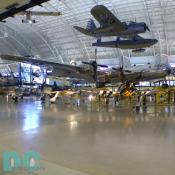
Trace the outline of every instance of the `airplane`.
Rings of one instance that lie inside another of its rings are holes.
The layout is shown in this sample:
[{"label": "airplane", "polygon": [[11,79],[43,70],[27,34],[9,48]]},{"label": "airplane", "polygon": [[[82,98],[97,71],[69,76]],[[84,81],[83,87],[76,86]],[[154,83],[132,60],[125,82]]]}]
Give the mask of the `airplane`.
[{"label": "airplane", "polygon": [[74,26],[75,29],[80,32],[84,34],[89,36],[98,38],[105,37],[114,36],[118,36],[124,38],[131,38],[136,36],[141,33],[145,33],[146,31],[150,31],[150,30],[146,24],[147,23],[141,22],[139,23],[131,21],[129,23],[125,22],[121,22],[114,14],[104,6],[102,5],[97,5],[91,9],[91,13],[94,18],[99,22],[100,26],[101,27],[97,28],[93,20],[91,18],[88,22],[86,29],[83,28],[78,26]]},{"label": "airplane", "polygon": [[103,78],[105,73],[96,69],[99,67],[108,67],[105,65],[96,64],[98,63],[95,61],[87,62],[83,61],[82,64],[84,65],[80,66],[77,66],[65,64],[56,63],[42,60],[37,60],[32,58],[26,57],[15,56],[7,55],[1,55],[0,57],[5,60],[13,61],[17,61],[23,63],[27,63],[40,66],[46,66],[50,68],[52,67],[53,72],[52,75],[54,76],[65,77],[81,79],[87,80],[89,82],[96,82],[98,78],[102,77]]},{"label": "airplane", "polygon": [[[58,97],[69,97],[69,98],[76,94],[77,94],[77,92],[72,90],[62,90],[58,91],[52,91],[45,93],[43,94],[45,94],[44,97],[47,95],[51,96],[50,97],[50,100],[48,100],[52,103],[55,103]],[[45,98],[44,99],[45,101]]]},{"label": "airplane", "polygon": [[18,0],[14,1],[13,0],[13,4],[11,1],[7,1],[0,5],[0,22],[6,22],[5,19],[9,17],[14,17],[14,15],[20,12],[25,11],[28,9],[38,5],[41,6],[42,6],[41,4],[50,1],[48,0],[34,0],[26,1],[28,2],[21,0],[16,1]]},{"label": "airplane", "polygon": [[141,37],[138,37],[138,38],[126,40],[120,40],[120,38],[119,38],[115,41],[109,41],[101,42],[101,39],[98,39],[96,43],[92,43],[92,46],[103,47],[117,48],[124,49],[134,49],[133,52],[143,51],[145,51],[141,49],[148,47],[149,47],[157,43],[159,41],[155,39],[145,39]]},{"label": "airplane", "polygon": [[[153,68],[147,69],[135,70],[137,71],[131,70],[126,70],[122,68],[124,67],[116,68],[108,68],[108,66],[104,65],[99,65],[96,60],[91,62],[81,62],[84,64],[90,66],[85,68],[84,65],[78,66],[69,65],[65,64],[51,62],[42,60],[38,60],[31,58],[27,58],[18,56],[4,55],[0,55],[0,57],[4,60],[14,61],[33,64],[49,66],[49,67],[53,67],[53,74],[58,77],[66,77],[86,80],[88,82],[96,83],[97,86],[103,85],[104,87],[106,83],[111,83],[115,84],[120,82],[125,85],[129,85],[127,83],[131,84],[132,83],[136,83],[140,81],[146,81],[163,80],[167,75],[174,74],[174,70],[170,67],[166,65],[160,65]],[[107,70],[106,71],[98,69],[98,67],[105,67],[109,70]]]},{"label": "airplane", "polygon": [[63,13],[59,12],[51,12],[37,11],[23,11],[25,12],[20,12],[15,15],[24,15],[27,17],[24,19],[22,19],[22,23],[30,23],[28,24],[36,23],[36,20],[31,18],[33,17],[31,16],[59,16]]}]

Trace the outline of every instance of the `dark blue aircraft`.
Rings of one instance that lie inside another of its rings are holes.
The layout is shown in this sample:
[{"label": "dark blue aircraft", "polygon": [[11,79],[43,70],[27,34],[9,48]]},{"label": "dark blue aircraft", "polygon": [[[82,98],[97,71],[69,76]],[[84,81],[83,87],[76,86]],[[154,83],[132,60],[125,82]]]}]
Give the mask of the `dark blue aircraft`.
[{"label": "dark blue aircraft", "polygon": [[124,49],[134,49],[133,52],[137,52],[137,51],[139,52],[144,51],[144,48],[149,47],[157,43],[159,41],[155,39],[145,39],[141,37],[137,37],[139,38],[135,38],[127,40],[120,40],[120,38],[116,39],[118,40],[112,41],[108,41],[102,42],[101,39],[97,40],[97,42],[96,43],[92,43],[92,46],[103,47],[117,48]]},{"label": "dark blue aircraft", "polygon": [[91,11],[92,16],[99,22],[100,26],[100,27],[97,28],[93,20],[91,18],[87,25],[86,29],[82,28],[83,27],[74,26],[75,29],[84,34],[87,35],[94,37],[101,38],[99,37],[116,36],[124,38],[131,38],[141,33],[145,33],[146,31],[150,31],[146,23],[142,22],[139,23],[135,22],[132,21],[128,23],[126,22],[122,22],[109,11],[105,6],[101,5],[96,5],[98,6],[93,7]]}]

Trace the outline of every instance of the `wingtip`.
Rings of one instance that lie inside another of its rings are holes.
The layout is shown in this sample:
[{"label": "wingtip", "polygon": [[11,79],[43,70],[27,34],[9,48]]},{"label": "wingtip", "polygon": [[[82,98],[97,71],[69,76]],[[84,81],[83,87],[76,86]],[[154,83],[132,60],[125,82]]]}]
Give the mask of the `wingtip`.
[{"label": "wingtip", "polygon": [[105,9],[107,8],[103,5],[97,5],[95,6],[91,9],[91,13],[96,10],[99,9]]},{"label": "wingtip", "polygon": [[81,28],[77,26],[73,26],[73,27],[76,31],[81,32]]}]

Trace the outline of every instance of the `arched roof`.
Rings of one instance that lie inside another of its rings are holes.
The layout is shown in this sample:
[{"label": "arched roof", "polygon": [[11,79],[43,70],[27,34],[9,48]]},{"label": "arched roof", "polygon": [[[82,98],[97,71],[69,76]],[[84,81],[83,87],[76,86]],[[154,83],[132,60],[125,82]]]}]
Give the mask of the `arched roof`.
[{"label": "arched roof", "polygon": [[127,57],[140,55],[146,56],[175,55],[175,0],[123,0],[125,1],[117,0],[76,0],[72,1],[68,0],[52,0],[43,4],[43,7],[35,7],[31,10],[50,11],[57,11],[62,12],[62,15],[57,17],[50,17],[32,16],[36,19],[36,23],[32,25],[21,23],[21,19],[25,16],[17,16],[14,18],[9,18],[6,23],[0,23],[0,53],[6,54],[4,53],[27,56],[28,55],[34,55],[42,59],[46,59],[51,61],[67,63],[73,60],[77,61],[94,59],[94,52],[95,48],[91,45],[95,40],[94,38],[86,36],[73,29],[74,25],[85,27],[89,18],[93,18],[90,13],[91,8],[98,4],[103,4],[109,9],[122,21],[131,21],[146,22],[151,31],[141,35],[146,38],[155,38],[159,40],[159,43],[148,49],[143,53],[135,54],[128,50],[124,50],[108,48],[98,48],[98,59],[104,59],[115,58],[123,56],[127,56]]}]

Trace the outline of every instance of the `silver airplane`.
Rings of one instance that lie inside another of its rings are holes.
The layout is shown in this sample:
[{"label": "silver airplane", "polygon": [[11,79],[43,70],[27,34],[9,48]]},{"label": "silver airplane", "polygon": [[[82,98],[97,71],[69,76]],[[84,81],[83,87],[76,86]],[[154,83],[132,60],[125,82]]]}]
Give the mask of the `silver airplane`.
[{"label": "silver airplane", "polygon": [[53,75],[61,77],[65,77],[74,78],[81,80],[83,79],[87,81],[88,82],[96,82],[96,81],[103,84],[108,83],[115,82],[113,83],[121,82],[123,83],[127,81],[136,82],[143,81],[162,80],[168,75],[172,73],[174,73],[170,66],[164,65],[163,65],[153,68],[149,69],[135,70],[137,71],[129,70],[125,70],[122,68],[109,68],[107,72],[107,69],[106,71],[98,69],[98,67],[104,67],[108,68],[108,66],[104,65],[98,65],[96,61],[90,62],[81,62],[89,65],[89,69],[82,66],[76,66],[58,63],[51,62],[42,60],[36,60],[36,59],[17,56],[5,55],[1,55],[0,57],[4,60],[16,61],[18,62],[42,65],[53,68]]},{"label": "silver airplane", "polygon": [[22,23],[30,23],[28,24],[36,23],[36,20],[31,17],[36,16],[50,16],[54,17],[59,16],[63,13],[59,12],[51,12],[37,11],[24,11],[16,14],[19,15],[24,15],[25,17],[25,19],[22,19]]},{"label": "silver airplane", "polygon": [[94,18],[99,22],[100,26],[100,27],[97,28],[93,20],[91,18],[88,22],[86,29],[83,28],[78,26],[74,26],[75,29],[84,34],[87,35],[94,37],[101,38],[99,37],[118,36],[124,38],[130,38],[136,36],[141,33],[145,33],[146,31],[150,31],[150,30],[146,24],[147,23],[141,22],[140,23],[134,22],[132,21],[128,23],[126,22],[122,22],[108,10],[105,6],[101,5],[97,5],[91,9],[91,13]]},{"label": "silver airplane", "polygon": [[124,49],[137,49],[133,51],[135,51],[139,49],[143,49],[144,48],[149,47],[157,43],[159,41],[155,39],[145,39],[140,37],[137,39],[138,38],[126,40],[120,40],[120,38],[119,38],[115,41],[111,41],[101,42],[101,39],[96,42],[97,43],[92,43],[92,46],[103,47],[117,48]]}]

